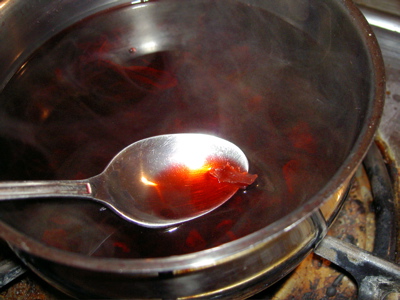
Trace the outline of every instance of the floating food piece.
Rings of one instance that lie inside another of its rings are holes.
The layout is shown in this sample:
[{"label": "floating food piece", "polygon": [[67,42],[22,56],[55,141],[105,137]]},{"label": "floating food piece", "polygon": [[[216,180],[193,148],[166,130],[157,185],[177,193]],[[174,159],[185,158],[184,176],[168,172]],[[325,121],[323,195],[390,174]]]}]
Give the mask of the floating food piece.
[{"label": "floating food piece", "polygon": [[256,179],[259,176],[255,174],[250,174],[247,172],[242,172],[236,168],[232,166],[228,161],[224,166],[211,169],[208,173],[219,180],[220,183],[229,183],[238,186],[243,189],[252,184]]}]

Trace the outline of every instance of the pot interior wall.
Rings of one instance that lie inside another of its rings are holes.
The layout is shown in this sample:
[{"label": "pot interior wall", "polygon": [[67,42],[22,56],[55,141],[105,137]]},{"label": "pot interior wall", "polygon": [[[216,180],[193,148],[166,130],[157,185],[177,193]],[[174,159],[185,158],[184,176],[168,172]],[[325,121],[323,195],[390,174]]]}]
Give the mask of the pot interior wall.
[{"label": "pot interior wall", "polygon": [[[125,146],[140,139],[164,133],[199,132],[218,135],[238,145],[248,156],[251,172],[259,175],[259,180],[247,190],[240,192],[224,205],[208,215],[173,228],[156,230],[128,224],[100,205],[69,199],[8,202],[0,204],[0,220],[49,246],[92,256],[131,258],[158,257],[183,254],[214,247],[250,234],[273,223],[299,208],[327,184],[349,155],[369,113],[372,78],[370,61],[360,34],[349,18],[334,18],[334,14],[342,14],[340,7],[334,2],[309,1],[307,5],[289,5],[289,1],[282,1],[274,6],[256,1],[149,1],[144,4],[123,6],[85,18],[52,37],[37,49],[24,44],[25,53],[32,53],[9,80],[12,66],[2,72],[5,76],[0,98],[0,180],[53,179],[79,179],[92,176],[102,171],[112,157]],[[36,37],[39,42],[49,35],[45,33]],[[13,50],[0,45],[2,53]]]}]

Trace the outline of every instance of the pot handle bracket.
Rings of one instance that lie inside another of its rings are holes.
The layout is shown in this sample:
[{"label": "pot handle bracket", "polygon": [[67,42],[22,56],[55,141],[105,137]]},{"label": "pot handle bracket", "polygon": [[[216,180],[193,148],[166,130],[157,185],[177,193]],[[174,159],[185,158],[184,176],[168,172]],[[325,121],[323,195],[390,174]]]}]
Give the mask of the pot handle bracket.
[{"label": "pot handle bracket", "polygon": [[352,275],[357,282],[358,286],[358,298],[362,300],[370,300],[383,299],[388,300],[400,298],[400,266],[378,257],[351,244],[330,236],[325,237],[314,251],[318,255],[330,261],[344,269]]}]

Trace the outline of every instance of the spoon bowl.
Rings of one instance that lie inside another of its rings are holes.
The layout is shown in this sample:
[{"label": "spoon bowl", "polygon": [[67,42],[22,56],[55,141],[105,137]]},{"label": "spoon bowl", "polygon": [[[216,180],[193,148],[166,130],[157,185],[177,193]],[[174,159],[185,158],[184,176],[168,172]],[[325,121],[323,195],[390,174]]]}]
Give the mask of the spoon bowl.
[{"label": "spoon bowl", "polygon": [[239,147],[228,141],[214,136],[203,134],[169,134],[156,136],[138,141],[125,148],[116,155],[101,174],[84,180],[38,181],[10,182],[4,182],[0,184],[0,200],[27,199],[46,197],[77,197],[90,199],[100,202],[128,221],[147,227],[165,227],[191,220],[212,211],[232,197],[241,186],[247,185],[236,175],[247,174],[248,168],[248,162],[246,157]]}]

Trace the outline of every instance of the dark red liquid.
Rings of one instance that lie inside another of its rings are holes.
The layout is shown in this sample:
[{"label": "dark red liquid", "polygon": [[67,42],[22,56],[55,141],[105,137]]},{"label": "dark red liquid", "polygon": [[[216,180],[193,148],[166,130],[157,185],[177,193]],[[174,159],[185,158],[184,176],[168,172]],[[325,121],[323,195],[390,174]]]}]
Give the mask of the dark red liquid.
[{"label": "dark red liquid", "polygon": [[[347,153],[347,149],[331,149],[351,131],[353,124],[346,124],[349,108],[341,107],[343,114],[327,109],[319,103],[330,103],[330,95],[325,95],[323,87],[328,78],[323,71],[332,60],[328,57],[315,68],[312,59],[319,57],[319,47],[311,48],[316,54],[303,63],[301,52],[311,45],[304,34],[274,15],[255,7],[228,1],[222,11],[213,3],[195,5],[190,15],[177,17],[173,14],[154,19],[156,32],[149,40],[155,40],[154,49],[144,43],[143,27],[133,21],[165,2],[156,0],[151,6],[142,5],[136,9],[129,7],[108,11],[83,21],[62,32],[35,51],[0,94],[0,180],[48,179],[82,179],[98,174],[121,149],[138,140],[159,134],[189,132],[210,133],[226,139],[239,146],[250,160],[250,173],[259,174],[256,183],[243,190],[239,189],[231,199],[209,214],[176,227],[164,229],[150,229],[128,223],[98,204],[70,199],[0,203],[0,218],[11,226],[44,243],[65,250],[93,256],[143,258],[177,255],[211,248],[250,234],[273,223],[299,207],[325,184]],[[210,190],[228,193],[239,188],[229,180],[230,173],[191,172],[179,166],[152,180],[160,184],[153,197],[161,197],[167,203],[172,194],[182,193],[181,183],[185,182],[190,201],[176,204],[177,209],[158,207],[160,215],[178,214],[181,208],[205,209],[212,200],[204,197]],[[242,178],[232,181],[242,185]]]},{"label": "dark red liquid", "polygon": [[149,209],[161,217],[178,219],[190,216],[196,216],[212,209],[224,203],[240,188],[244,188],[253,183],[257,176],[251,175],[237,167],[235,167],[233,162],[229,163],[224,159],[208,159],[206,163],[200,168],[192,169],[183,164],[174,166],[163,171],[154,178],[146,178],[144,183],[147,187],[146,201],[149,205]]}]

